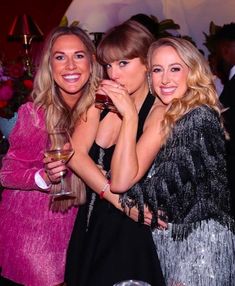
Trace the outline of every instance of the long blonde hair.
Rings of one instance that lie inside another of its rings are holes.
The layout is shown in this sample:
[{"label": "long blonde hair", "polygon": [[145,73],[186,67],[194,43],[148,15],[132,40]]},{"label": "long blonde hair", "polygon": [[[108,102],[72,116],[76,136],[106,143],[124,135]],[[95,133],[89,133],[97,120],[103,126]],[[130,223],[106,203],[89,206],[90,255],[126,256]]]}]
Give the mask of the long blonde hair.
[{"label": "long blonde hair", "polygon": [[[51,132],[55,127],[68,130],[70,134],[72,134],[77,123],[81,120],[86,120],[86,113],[89,107],[94,103],[95,91],[102,76],[102,69],[95,59],[95,47],[92,41],[86,33],[80,28],[76,26],[71,26],[69,27],[57,27],[51,31],[46,40],[42,54],[40,63],[34,81],[34,87],[31,95],[34,101],[35,108],[43,108],[45,113],[46,127],[48,132]],[[53,78],[51,64],[51,56],[52,48],[56,40],[63,35],[75,35],[83,42],[88,52],[91,70],[89,80],[84,86],[82,95],[72,109],[66,104],[61,95],[58,87]],[[72,201],[74,203],[83,203],[85,200],[85,188],[82,180],[73,173],[70,180],[72,190],[77,192],[77,199]],[[71,204],[71,200],[67,200],[66,203],[59,200],[57,204],[53,203],[53,209],[66,210]],[[59,187],[55,183],[52,187],[52,193]]]},{"label": "long blonde hair", "polygon": [[[45,43],[39,67],[34,80],[34,88],[32,93],[32,97],[36,106],[40,108],[41,107],[45,108],[46,122],[48,132],[56,126],[60,128],[65,128],[72,133],[76,122],[80,119],[82,115],[86,114],[87,109],[91,106],[94,101],[94,96],[99,80],[102,75],[100,66],[95,59],[95,46],[85,31],[76,26],[72,26],[68,27],[57,27],[51,31]],[[51,51],[54,43],[59,37],[65,35],[75,35],[81,40],[87,49],[90,61],[91,67],[90,77],[83,90],[83,94],[71,111],[68,106],[64,101],[56,84],[52,76],[51,61]]]},{"label": "long blonde hair", "polygon": [[206,105],[215,110],[219,115],[221,119],[221,127],[223,124],[221,114],[222,110],[222,106],[219,102],[214,83],[213,76],[208,63],[203,56],[193,44],[186,40],[181,38],[167,37],[169,38],[162,38],[154,42],[150,47],[148,53],[148,62],[150,73],[151,71],[153,53],[160,47],[165,46],[170,46],[177,52],[179,56],[189,69],[189,72],[187,80],[187,90],[185,94],[182,98],[173,100],[167,108],[162,124],[164,135],[164,142],[165,142],[176,122],[183,116],[191,110],[202,105]]}]

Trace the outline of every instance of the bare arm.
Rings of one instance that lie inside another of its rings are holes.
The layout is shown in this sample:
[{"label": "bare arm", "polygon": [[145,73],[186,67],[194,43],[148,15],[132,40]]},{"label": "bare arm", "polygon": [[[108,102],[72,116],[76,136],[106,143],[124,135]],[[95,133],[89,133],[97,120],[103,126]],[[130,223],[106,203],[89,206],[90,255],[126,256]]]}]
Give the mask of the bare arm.
[{"label": "bare arm", "polygon": [[143,177],[151,165],[161,146],[162,137],[161,130],[161,122],[165,111],[165,107],[156,105],[145,122],[144,131],[137,144],[136,142],[136,131],[134,137],[133,135],[134,131],[132,126],[130,117],[123,118],[121,129],[115,150],[112,159],[111,168],[112,180],[111,189],[115,192],[125,192]]},{"label": "bare arm", "polygon": [[111,191],[119,193],[126,191],[143,177],[153,161],[161,146],[162,135],[160,131],[161,129],[161,123],[165,110],[165,106],[159,102],[156,102],[149,115],[145,123],[143,134],[136,145],[136,138],[138,122],[138,117],[136,107],[128,92],[125,87],[119,86],[111,81],[107,80],[103,80],[100,87],[101,91],[108,95],[112,100],[119,112],[122,119],[122,123],[111,164]]},{"label": "bare arm", "polygon": [[[107,179],[89,155],[89,151],[91,147],[95,140],[98,127],[99,123],[100,111],[92,105],[87,114],[87,120],[85,121],[82,120],[77,126],[75,130],[72,138],[75,151],[74,155],[68,163],[70,168],[81,177],[88,186],[98,194],[100,194],[107,183]],[[104,194],[104,198],[109,201],[117,207],[119,196],[111,193],[109,189],[107,189]]]}]

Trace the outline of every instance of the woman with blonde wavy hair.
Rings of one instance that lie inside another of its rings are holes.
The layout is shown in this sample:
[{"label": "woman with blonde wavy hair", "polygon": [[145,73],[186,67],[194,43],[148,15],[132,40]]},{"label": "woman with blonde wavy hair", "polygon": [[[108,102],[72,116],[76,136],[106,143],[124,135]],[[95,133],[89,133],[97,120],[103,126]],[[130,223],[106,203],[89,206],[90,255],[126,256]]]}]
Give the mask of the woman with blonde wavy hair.
[{"label": "woman with blonde wavy hair", "polygon": [[[143,206],[147,205],[152,212],[152,218],[153,236],[167,286],[220,286],[232,286],[235,280],[235,263],[234,256],[235,234],[235,224],[230,215],[230,203],[225,156],[225,142],[227,135],[223,127],[222,108],[219,104],[213,81],[213,76],[207,63],[196,47],[186,40],[172,37],[159,39],[151,45],[148,54],[149,72],[151,80],[152,91],[158,99],[150,116],[155,117],[155,131],[149,139],[149,147],[144,157],[140,155],[142,151],[137,143],[130,141],[136,131],[131,126],[131,117],[123,126],[122,140],[118,141],[112,160],[111,169],[112,179],[111,190],[116,193],[123,193],[122,200],[123,207],[137,206],[140,211],[140,222],[144,219]],[[168,224],[167,229],[155,228],[158,213]],[[110,95],[117,108],[121,108],[115,95]],[[147,178],[136,184],[142,177],[148,169]],[[155,148],[155,159],[151,161],[148,157],[153,156],[153,144]],[[125,194],[126,188],[134,184],[133,188]],[[132,146],[125,147],[126,142],[132,142]],[[119,157],[123,160],[121,169]],[[146,164],[146,160],[153,163]]]},{"label": "woman with blonde wavy hair", "polygon": [[94,100],[94,92],[101,74],[101,69],[95,59],[95,47],[89,37],[80,27],[57,27],[48,35],[41,58],[41,62],[35,77],[32,94],[33,102],[25,103],[19,110],[17,122],[9,138],[10,148],[3,160],[3,164],[0,173],[0,183],[4,187],[0,203],[0,264],[2,279],[8,279],[20,284],[34,286],[42,285],[47,286],[62,285],[64,280],[64,272],[66,251],[77,211],[77,205],[85,201],[83,182],[69,170],[68,174],[71,181],[71,191],[77,194],[76,198],[70,197],[52,201],[50,194],[58,186],[59,176],[56,183],[51,183],[47,174],[44,169],[43,159],[48,135],[55,127],[68,130],[71,135],[77,123],[86,120],[86,111],[92,104]]}]

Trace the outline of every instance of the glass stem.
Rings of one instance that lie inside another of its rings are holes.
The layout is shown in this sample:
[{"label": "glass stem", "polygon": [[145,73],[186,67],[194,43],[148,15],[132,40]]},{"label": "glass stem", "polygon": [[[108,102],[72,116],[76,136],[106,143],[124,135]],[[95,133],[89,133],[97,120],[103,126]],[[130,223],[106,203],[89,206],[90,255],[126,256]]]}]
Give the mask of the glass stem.
[{"label": "glass stem", "polygon": [[64,181],[64,177],[62,174],[61,179],[61,192],[62,194],[65,193],[65,186]]}]

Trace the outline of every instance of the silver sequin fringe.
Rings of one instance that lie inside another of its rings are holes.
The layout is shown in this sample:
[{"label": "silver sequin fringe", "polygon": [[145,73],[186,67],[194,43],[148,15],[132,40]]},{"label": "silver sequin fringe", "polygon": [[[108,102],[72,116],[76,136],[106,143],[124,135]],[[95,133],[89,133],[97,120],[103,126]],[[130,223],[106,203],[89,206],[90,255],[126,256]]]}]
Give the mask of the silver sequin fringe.
[{"label": "silver sequin fringe", "polygon": [[171,235],[172,233],[172,224],[169,224],[168,230],[153,230],[153,237],[166,281],[166,286],[235,286],[235,236],[233,233],[217,222],[213,220],[203,221],[200,226],[193,230],[186,239],[180,241],[174,240]]}]

